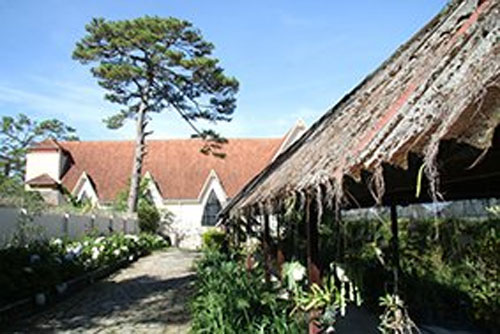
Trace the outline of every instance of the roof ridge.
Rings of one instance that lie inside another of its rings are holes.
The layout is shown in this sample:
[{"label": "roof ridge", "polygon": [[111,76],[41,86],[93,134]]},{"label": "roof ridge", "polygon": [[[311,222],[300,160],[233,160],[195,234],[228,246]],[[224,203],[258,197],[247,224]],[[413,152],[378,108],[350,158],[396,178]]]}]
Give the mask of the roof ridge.
[{"label": "roof ridge", "polygon": [[[110,140],[90,140],[68,141],[61,141],[57,143],[62,144],[69,144],[76,143],[74,144],[91,143],[133,143],[136,141],[132,139],[112,139]],[[281,137],[275,136],[277,137],[241,137],[225,138],[229,141],[254,140],[262,141],[267,140],[281,140],[285,137]],[[198,138],[172,138],[170,139],[150,139],[145,142],[163,142],[184,141],[203,141]]]}]

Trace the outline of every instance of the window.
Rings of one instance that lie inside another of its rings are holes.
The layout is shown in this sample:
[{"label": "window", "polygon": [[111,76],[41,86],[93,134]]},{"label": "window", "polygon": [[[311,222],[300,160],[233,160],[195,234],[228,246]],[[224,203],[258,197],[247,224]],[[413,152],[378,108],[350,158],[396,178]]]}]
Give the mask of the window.
[{"label": "window", "polygon": [[204,210],[202,220],[202,226],[213,226],[216,224],[217,220],[217,216],[220,211],[222,208],[220,203],[214,191],[212,190],[209,196],[206,204]]}]

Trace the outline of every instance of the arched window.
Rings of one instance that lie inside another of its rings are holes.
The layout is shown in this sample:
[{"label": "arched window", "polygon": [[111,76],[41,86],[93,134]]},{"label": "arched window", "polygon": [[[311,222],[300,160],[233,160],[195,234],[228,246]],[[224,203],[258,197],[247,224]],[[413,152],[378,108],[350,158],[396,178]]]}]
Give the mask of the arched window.
[{"label": "arched window", "polygon": [[217,220],[217,216],[220,211],[222,207],[214,191],[212,190],[205,205],[203,213],[202,222],[202,226],[213,226],[216,224]]}]

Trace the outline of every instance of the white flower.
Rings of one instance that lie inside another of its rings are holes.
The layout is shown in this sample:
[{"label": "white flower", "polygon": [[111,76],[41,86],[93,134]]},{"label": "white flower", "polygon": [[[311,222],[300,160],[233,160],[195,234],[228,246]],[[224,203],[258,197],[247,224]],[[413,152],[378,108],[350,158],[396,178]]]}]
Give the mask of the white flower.
[{"label": "white flower", "polygon": [[129,261],[133,261],[134,260],[134,256],[132,255],[131,254],[128,258]]},{"label": "white flower", "polygon": [[99,248],[99,252],[103,252],[104,250],[104,246],[101,245]]},{"label": "white flower", "polygon": [[259,239],[255,238],[248,238],[246,242],[244,247],[247,254],[251,254],[256,252],[255,251],[259,248],[260,243]]},{"label": "white flower", "polygon": [[339,266],[337,264],[336,268],[336,272],[337,276],[341,282],[348,282],[349,280],[349,279],[346,275],[344,270]]},{"label": "white flower", "polygon": [[95,247],[92,248],[92,253],[91,257],[93,260],[97,260],[100,254],[100,251]]},{"label": "white flower", "polygon": [[306,272],[305,268],[302,266],[297,266],[293,269],[292,273],[292,277],[294,281],[300,281],[304,279]]},{"label": "white flower", "polygon": [[289,292],[287,290],[283,290],[278,294],[278,298],[284,300],[289,300],[290,296]]},{"label": "white flower", "polygon": [[79,255],[81,252],[83,247],[82,246],[79,242],[73,249],[73,252],[77,255]]},{"label": "white flower", "polygon": [[97,244],[104,240],[105,238],[101,236],[101,237],[96,238],[94,241],[95,244]]},{"label": "white flower", "polygon": [[81,252],[83,247],[82,246],[80,243],[76,243],[72,245],[67,247],[66,248],[66,253],[67,253],[65,258],[70,260],[74,258],[75,257],[79,256]]},{"label": "white flower", "polygon": [[136,242],[140,239],[135,235],[126,234],[124,237],[127,239],[128,239],[132,240]]},{"label": "white flower", "polygon": [[62,245],[62,240],[59,238],[55,238],[57,239],[53,239],[50,243],[52,245],[58,246]]},{"label": "white flower", "polygon": [[127,246],[122,246],[120,249],[124,252],[128,252],[129,250]]},{"label": "white flower", "polygon": [[113,255],[117,257],[118,256],[120,255],[120,249],[116,249],[113,251]]}]

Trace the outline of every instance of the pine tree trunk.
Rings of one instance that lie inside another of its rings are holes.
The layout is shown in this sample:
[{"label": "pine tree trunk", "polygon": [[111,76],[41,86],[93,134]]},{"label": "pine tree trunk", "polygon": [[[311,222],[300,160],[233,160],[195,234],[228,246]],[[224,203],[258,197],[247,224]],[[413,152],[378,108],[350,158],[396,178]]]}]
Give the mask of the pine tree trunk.
[{"label": "pine tree trunk", "polygon": [[141,175],[143,162],[145,143],[145,129],[146,123],[145,121],[146,107],[144,103],[140,104],[138,114],[136,128],[136,138],[134,155],[133,162],[128,201],[128,208],[127,213],[130,215],[136,212],[139,192]]}]

